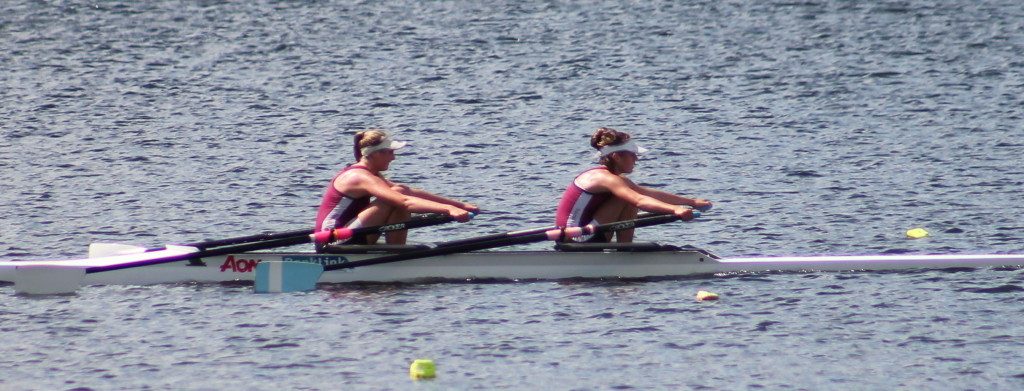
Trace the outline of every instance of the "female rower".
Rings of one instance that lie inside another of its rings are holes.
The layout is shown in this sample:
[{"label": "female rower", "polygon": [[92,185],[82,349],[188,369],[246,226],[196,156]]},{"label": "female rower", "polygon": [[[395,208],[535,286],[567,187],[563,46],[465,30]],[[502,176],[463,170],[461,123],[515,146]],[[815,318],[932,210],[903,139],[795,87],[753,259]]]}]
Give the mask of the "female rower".
[{"label": "female rower", "polygon": [[[445,198],[425,191],[394,183],[381,175],[395,158],[395,150],[403,148],[407,142],[393,140],[380,130],[369,130],[356,133],[354,140],[354,152],[356,163],[348,166],[334,177],[327,188],[319,208],[315,229],[319,231],[344,227],[355,228],[408,221],[412,213],[447,213],[459,222],[467,222],[470,218],[470,212],[478,212],[478,206]],[[386,244],[406,244],[407,230],[386,232]],[[350,238],[345,244],[372,244],[377,242],[379,234]]]},{"label": "female rower", "polygon": [[[585,171],[576,177],[566,190],[558,206],[555,224],[560,227],[573,227],[596,223],[600,224],[635,219],[639,210],[658,213],[672,213],[687,221],[694,217],[691,207],[707,210],[713,205],[706,199],[684,197],[640,186],[624,176],[633,171],[638,155],[646,151],[630,140],[630,135],[610,128],[601,127],[591,136],[591,144],[600,154],[600,166]],[[616,231],[617,243],[633,242],[633,229]],[[577,239],[588,242],[611,242],[611,233]]]}]

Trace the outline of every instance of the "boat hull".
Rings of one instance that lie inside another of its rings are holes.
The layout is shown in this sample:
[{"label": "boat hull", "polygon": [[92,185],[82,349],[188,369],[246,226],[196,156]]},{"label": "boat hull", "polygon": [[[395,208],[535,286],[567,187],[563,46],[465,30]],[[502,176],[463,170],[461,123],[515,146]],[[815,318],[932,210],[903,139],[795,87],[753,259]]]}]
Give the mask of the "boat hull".
[{"label": "boat hull", "polygon": [[[498,279],[517,280],[543,280],[573,278],[597,278],[604,277],[637,278],[714,272],[714,266],[707,263],[714,256],[698,251],[682,251],[635,253],[562,253],[550,251],[513,251],[509,252],[480,252],[462,253],[347,269],[326,271],[320,278],[320,283],[375,282],[411,282],[436,279],[451,280]],[[126,281],[142,284],[194,281],[206,282],[229,281],[253,281],[256,264],[267,261],[308,262],[332,265],[375,258],[376,254],[250,253],[201,259],[203,265],[191,265],[185,261],[167,264],[87,274],[84,284],[122,284]]]},{"label": "boat hull", "polygon": [[[990,255],[909,255],[851,256],[759,257],[722,259],[700,249],[683,249],[671,251],[632,252],[491,251],[462,253],[390,263],[327,271],[319,278],[321,283],[374,282],[413,282],[427,280],[548,280],[572,278],[627,278],[668,277],[735,272],[893,270],[909,269],[1008,266],[1024,266],[1024,255],[1002,254]],[[382,254],[327,254],[254,252],[204,258],[197,261],[181,261],[85,274],[82,285],[144,285],[161,283],[253,281],[257,263],[268,261],[307,262],[332,265],[375,258]],[[0,274],[0,281],[13,281],[18,261],[0,262]],[[67,268],[75,261],[51,261],[57,266]],[[25,262],[37,267],[47,261]]]}]

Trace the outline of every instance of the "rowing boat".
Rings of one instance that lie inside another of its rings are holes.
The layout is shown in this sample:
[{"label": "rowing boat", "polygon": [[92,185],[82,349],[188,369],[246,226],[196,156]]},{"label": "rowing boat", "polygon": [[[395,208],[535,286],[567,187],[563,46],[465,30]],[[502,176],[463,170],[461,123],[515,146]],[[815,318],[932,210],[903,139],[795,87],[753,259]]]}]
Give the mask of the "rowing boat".
[{"label": "rowing boat", "polygon": [[182,255],[183,260],[139,267],[115,268],[109,266],[131,264],[133,257],[152,258],[151,252],[66,261],[0,261],[0,281],[14,281],[17,268],[111,268],[102,272],[85,274],[83,285],[138,285],[189,282],[253,281],[257,264],[270,261],[314,263],[333,268],[320,276],[319,283],[456,281],[475,280],[531,281],[576,278],[627,278],[674,277],[736,272],[793,271],[837,271],[966,268],[1024,265],[1024,254],[810,256],[722,258],[710,252],[690,246],[679,247],[654,243],[628,244],[583,244],[563,245],[552,251],[474,251],[345,269],[344,264],[376,258],[389,253],[421,250],[424,246],[346,246],[335,248],[329,253],[285,252],[252,252],[188,259],[189,249],[172,247],[161,251]]},{"label": "rowing boat", "polygon": [[[549,240],[557,240],[649,226],[698,217],[698,211],[683,215],[643,215],[631,220],[567,228],[549,227],[501,233],[424,245],[402,246],[343,246],[332,253],[329,243],[365,234],[389,232],[452,222],[448,215],[418,216],[404,222],[374,226],[313,232],[305,230],[253,235],[181,245],[169,245],[161,249],[148,249],[130,245],[95,243],[90,246],[90,259],[80,260],[0,262],[0,279],[13,280],[16,292],[30,294],[54,294],[74,292],[81,284],[123,283],[136,284],[188,281],[254,280],[254,291],[264,293],[311,290],[321,281],[334,282],[417,279],[438,276],[442,278],[470,278],[493,273],[500,278],[558,278],[562,274],[589,269],[589,261],[576,261],[564,266],[539,268],[545,273],[531,271],[531,263],[551,257],[550,253],[492,252],[480,260],[477,251]],[[290,246],[311,241],[334,255],[265,253],[257,251]],[[324,271],[350,271],[369,266],[417,260],[427,260],[408,264],[407,269],[419,271],[411,274],[379,267],[355,274],[333,273],[339,275],[325,278]],[[621,251],[670,253],[679,251],[655,245],[645,250],[634,244],[625,244]],[[595,251],[593,245],[583,250],[572,250],[574,245],[562,245],[563,252]],[[85,277],[106,272],[106,277]],[[611,265],[621,261],[604,261]],[[542,262],[539,266],[558,263]],[[601,252],[609,249],[595,248]],[[592,276],[586,272],[582,276]]]}]

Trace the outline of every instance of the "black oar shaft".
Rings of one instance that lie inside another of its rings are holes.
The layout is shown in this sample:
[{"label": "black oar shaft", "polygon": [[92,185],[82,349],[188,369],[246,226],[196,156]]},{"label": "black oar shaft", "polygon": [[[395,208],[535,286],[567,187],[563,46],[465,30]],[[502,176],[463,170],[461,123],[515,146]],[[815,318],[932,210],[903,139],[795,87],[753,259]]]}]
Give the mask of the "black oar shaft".
[{"label": "black oar shaft", "polygon": [[[187,244],[184,246],[194,247],[201,250],[244,243],[267,241],[273,240],[313,234],[315,232],[311,229],[302,229],[298,230],[276,233],[268,233],[216,240],[205,241],[192,244]],[[352,229],[359,234],[379,233],[403,229],[417,228],[436,224],[451,221],[451,217],[444,214],[429,214],[411,218],[409,221],[388,225],[383,225],[371,227],[363,227],[368,229],[360,230],[360,228]],[[395,229],[397,225],[402,225]]]},{"label": "black oar shaft", "polygon": [[[210,257],[283,247],[314,242],[315,238],[311,230],[251,236],[198,243],[206,245],[205,249],[195,245],[184,246],[199,248],[200,251],[193,253],[168,256],[122,264],[87,268],[85,273],[93,273],[181,261],[199,258]],[[353,235],[361,235],[375,233],[381,233],[440,224],[454,221],[452,217],[442,214],[431,214],[412,219],[405,222],[357,228],[351,230]],[[239,243],[238,241],[245,238],[262,238],[263,236],[269,239]],[[209,243],[233,243],[231,244],[221,244],[216,247],[210,246]]]},{"label": "black oar shaft", "polygon": [[243,243],[266,241],[284,238],[294,237],[300,235],[309,235],[313,233],[313,229],[305,229],[276,233],[267,233],[240,237],[207,241],[186,245],[187,246],[199,248],[201,250],[211,248]]},{"label": "black oar shaft", "polygon": [[308,233],[292,237],[284,238],[280,238],[256,242],[224,246],[204,250],[194,253],[177,255],[123,264],[87,268],[85,273],[94,273],[166,263],[188,260],[198,258],[210,257],[240,253],[288,246],[309,243],[312,239]]},{"label": "black oar shaft", "polygon": [[[530,229],[505,233],[494,234],[478,237],[454,240],[445,242],[437,243],[434,247],[450,247],[473,242],[494,240],[529,234],[544,232],[559,228],[556,226],[550,226],[548,227]],[[637,216],[637,220],[659,215],[650,213],[644,213]]]},{"label": "black oar shaft", "polygon": [[424,227],[450,222],[455,220],[450,215],[444,214],[430,214],[413,218],[407,221],[389,224],[385,224],[376,226],[355,228],[349,230],[344,228],[340,230],[350,231],[346,238],[362,235],[382,233]]},{"label": "black oar shaft", "polygon": [[[351,268],[403,261],[407,260],[494,248],[499,247],[537,242],[551,239],[549,234],[552,230],[536,230],[519,231],[518,235],[513,233],[485,236],[444,243],[433,248],[390,255],[364,260],[325,266],[324,271]],[[666,223],[678,220],[679,216],[671,215],[647,215],[637,219],[594,226],[588,233],[593,234],[598,234],[626,229],[642,227]]]},{"label": "black oar shaft", "polygon": [[559,228],[555,226],[549,226],[551,227],[538,228],[514,232],[494,234],[483,236],[463,239],[459,239],[445,242],[438,243],[434,246],[439,248],[444,247],[450,247],[457,246],[468,243],[472,243],[480,241],[486,241],[504,239],[520,235],[545,232],[551,230]]},{"label": "black oar shaft", "polygon": [[414,259],[487,249],[542,241],[548,239],[547,230],[513,237],[506,237],[481,241],[468,241],[458,244],[449,245],[385,256],[365,260],[325,266],[324,271],[351,268],[396,262]]}]

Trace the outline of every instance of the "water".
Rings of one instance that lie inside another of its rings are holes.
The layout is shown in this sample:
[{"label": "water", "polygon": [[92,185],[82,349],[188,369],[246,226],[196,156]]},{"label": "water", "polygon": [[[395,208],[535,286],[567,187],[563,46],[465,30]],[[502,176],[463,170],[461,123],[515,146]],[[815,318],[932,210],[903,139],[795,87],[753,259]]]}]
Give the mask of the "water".
[{"label": "water", "polygon": [[[1011,1],[741,2],[633,1],[571,2],[433,2],[11,1],[0,5],[0,183],[0,259],[81,257],[90,242],[117,241],[149,246],[295,229],[310,224],[324,184],[350,158],[350,131],[381,126],[412,142],[388,174],[394,180],[479,204],[485,213],[472,223],[414,232],[414,240],[431,241],[547,225],[562,188],[575,173],[592,164],[586,138],[599,125],[630,132],[653,153],[639,162],[634,181],[716,201],[716,209],[698,222],[640,230],[640,239],[693,244],[726,256],[806,254],[1024,252],[1021,73],[1024,68],[1024,10]],[[6,341],[0,349],[0,389],[752,389],[1019,389],[1024,381],[1020,348],[1021,271],[1010,268],[896,273],[829,273],[708,276],[674,281],[336,286],[297,295],[251,295],[248,286],[194,285],[83,288],[77,295],[27,299],[2,286],[0,318]],[[433,382],[410,382],[405,371],[414,358],[434,358],[440,374]],[[699,288],[721,294],[717,304],[692,300]],[[933,233],[924,240],[907,240],[903,232],[919,226]]]}]

